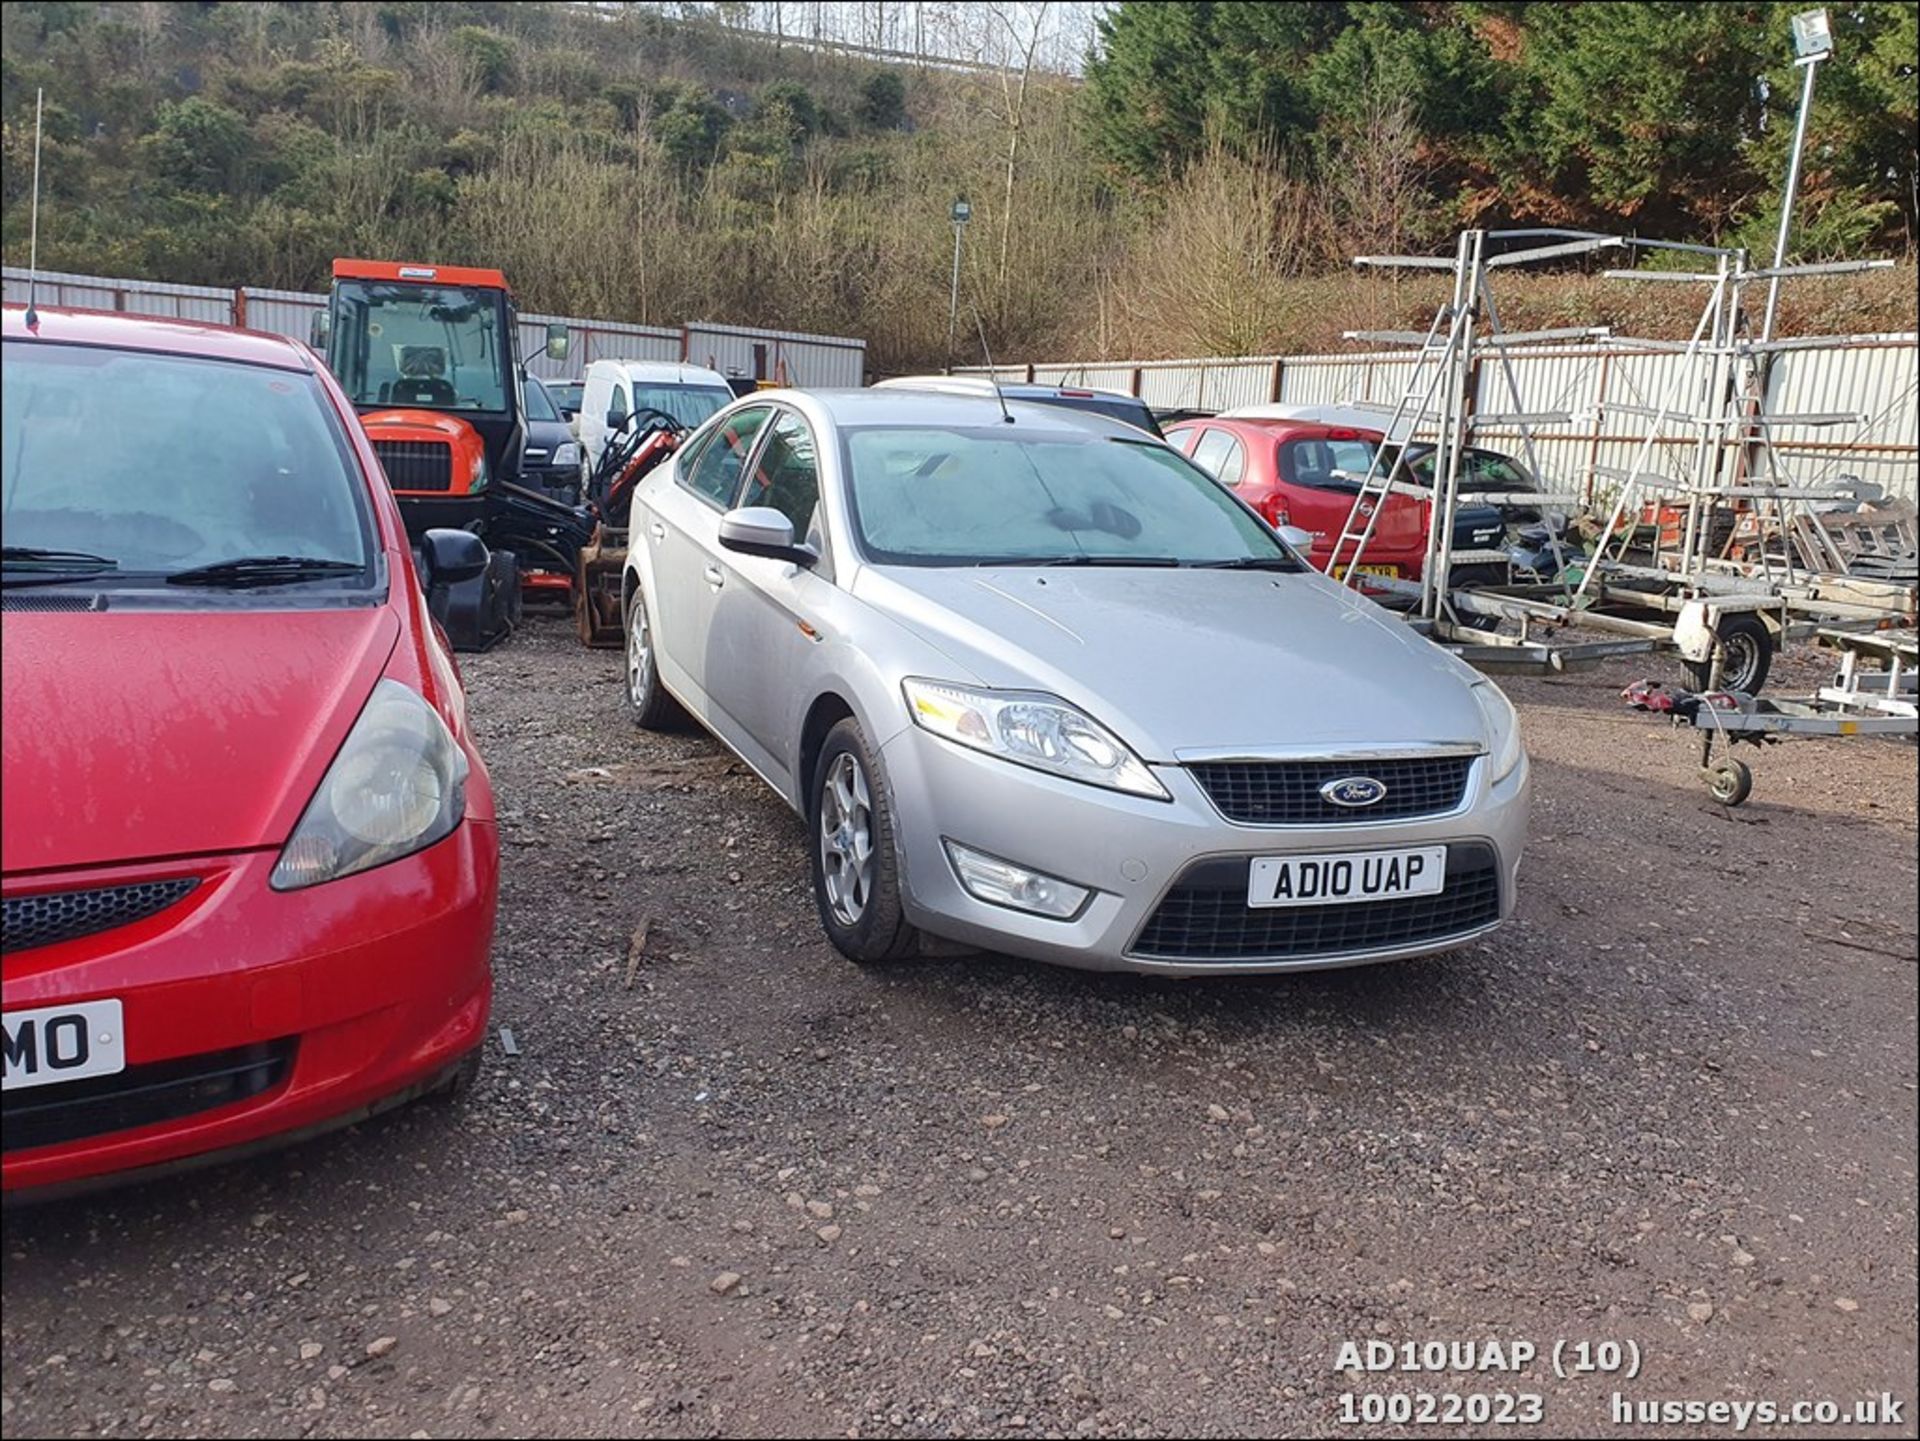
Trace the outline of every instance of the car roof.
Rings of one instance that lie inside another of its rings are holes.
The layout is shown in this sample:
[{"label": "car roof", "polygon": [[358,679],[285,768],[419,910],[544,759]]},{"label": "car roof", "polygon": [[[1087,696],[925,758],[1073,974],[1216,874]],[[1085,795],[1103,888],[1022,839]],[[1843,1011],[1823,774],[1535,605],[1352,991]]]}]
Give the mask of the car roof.
[{"label": "car roof", "polygon": [[206,322],[125,313],[57,307],[35,307],[37,324],[29,330],[23,305],[9,303],[0,309],[0,332],[8,341],[53,342],[148,351],[232,361],[312,373],[316,370],[316,358],[304,345],[287,337]]},{"label": "car roof", "polygon": [[710,384],[721,387],[727,387],[726,377],[711,368],[675,361],[621,360],[595,360],[589,370],[610,366],[630,380],[684,384]]},{"label": "car roof", "polygon": [[[833,424],[845,427],[924,424],[931,425],[988,426],[1005,424],[1002,406],[990,391],[966,394],[876,386],[856,389],[794,390],[765,390],[741,399],[756,401],[784,400],[804,410],[811,408],[824,413]],[[1016,422],[1031,421],[1035,429],[1079,431],[1102,436],[1153,440],[1137,427],[1096,412],[1025,401],[1008,395],[1005,414],[1011,414]]]},{"label": "car roof", "polygon": [[1382,429],[1373,426],[1251,415],[1237,413],[1194,418],[1168,423],[1167,430],[1184,432],[1190,428],[1204,426],[1283,439],[1296,438],[1362,438],[1376,443],[1383,438]]},{"label": "car roof", "polygon": [[[996,384],[990,377],[969,375],[894,376],[878,382],[872,388],[991,396]],[[1143,401],[1129,393],[1078,385],[1060,385],[1021,381],[998,381],[998,390],[1010,396],[1065,396],[1128,403],[1146,408]]]}]

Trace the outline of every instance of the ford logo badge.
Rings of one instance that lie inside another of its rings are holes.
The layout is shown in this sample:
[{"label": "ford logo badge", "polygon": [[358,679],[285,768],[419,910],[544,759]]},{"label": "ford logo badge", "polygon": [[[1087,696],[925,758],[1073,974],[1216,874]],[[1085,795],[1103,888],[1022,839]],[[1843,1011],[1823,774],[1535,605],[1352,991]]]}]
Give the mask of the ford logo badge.
[{"label": "ford logo badge", "polygon": [[1387,786],[1382,782],[1369,776],[1350,776],[1329,781],[1319,788],[1319,793],[1328,803],[1347,808],[1361,808],[1375,805],[1387,795]]}]

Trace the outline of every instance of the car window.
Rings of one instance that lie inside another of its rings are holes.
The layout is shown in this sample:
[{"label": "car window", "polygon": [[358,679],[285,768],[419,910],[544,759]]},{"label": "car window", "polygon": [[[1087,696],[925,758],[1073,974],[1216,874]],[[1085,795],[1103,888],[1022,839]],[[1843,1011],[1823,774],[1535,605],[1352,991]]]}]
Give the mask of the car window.
[{"label": "car window", "polygon": [[768,506],[781,512],[792,522],[795,537],[804,541],[811,530],[819,495],[819,480],[814,437],[805,422],[793,412],[782,412],[775,422],[738,504],[744,506]]},{"label": "car window", "polygon": [[690,385],[672,383],[650,384],[635,383],[635,408],[649,408],[663,412],[689,429],[695,428],[736,399],[731,391],[723,387]]},{"label": "car window", "polygon": [[996,428],[861,427],[845,432],[853,519],[862,541],[878,563],[953,565],[1090,560],[1194,564],[1239,560],[1286,560],[1270,529],[1203,472],[1165,445],[1065,431],[1028,431],[1014,437]]},{"label": "car window", "polygon": [[1054,392],[1018,392],[1016,398],[1102,415],[1132,426],[1157,437],[1162,435],[1150,409],[1143,402],[1116,395],[1085,394],[1058,391]]},{"label": "car window", "polygon": [[1184,455],[1191,456],[1194,444],[1200,433],[1200,428],[1196,426],[1180,426],[1169,430],[1166,434],[1166,441]]},{"label": "car window", "polygon": [[616,428],[623,423],[630,412],[625,382],[616,382],[611,390],[607,413],[607,423]]},{"label": "car window", "polygon": [[558,422],[560,417],[545,388],[538,379],[528,376],[524,386],[525,406],[527,415],[534,420]]},{"label": "car window", "polygon": [[1480,489],[1532,489],[1532,481],[1525,471],[1515,462],[1497,453],[1481,451],[1468,451],[1469,475],[1473,483]]},{"label": "car window", "polygon": [[4,350],[0,491],[7,546],[87,552],[115,560],[122,575],[166,573],[239,558],[286,555],[370,565],[370,511],[365,479],[345,447],[345,436],[316,377],[260,366],[148,352],[40,343],[9,343]]},{"label": "car window", "polygon": [[1222,464],[1233,444],[1233,438],[1229,432],[1215,428],[1208,428],[1191,454],[1194,462],[1217,479],[1222,479]]},{"label": "car window", "polygon": [[752,407],[726,418],[705,440],[697,453],[679,475],[680,484],[722,509],[730,508],[740,485],[743,469],[758,432],[772,414],[768,407]]},{"label": "car window", "polygon": [[1238,439],[1229,434],[1228,438],[1229,448],[1215,469],[1216,478],[1224,485],[1231,487],[1238,484],[1243,477],[1245,466],[1245,450]]},{"label": "car window", "polygon": [[1358,439],[1302,438],[1286,442],[1280,449],[1281,475],[1290,482],[1315,488],[1355,490],[1374,461],[1372,443]]}]

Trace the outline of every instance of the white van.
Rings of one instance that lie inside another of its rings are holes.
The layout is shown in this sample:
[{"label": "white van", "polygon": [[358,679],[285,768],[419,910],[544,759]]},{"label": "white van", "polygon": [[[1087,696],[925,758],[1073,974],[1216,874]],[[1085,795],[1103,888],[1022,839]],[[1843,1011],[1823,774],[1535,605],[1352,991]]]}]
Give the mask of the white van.
[{"label": "white van", "polygon": [[713,369],[675,362],[616,360],[595,360],[587,368],[579,418],[579,434],[583,450],[583,464],[589,473],[598,463],[610,440],[636,410],[660,410],[691,429],[731,402],[734,396],[725,377]]}]

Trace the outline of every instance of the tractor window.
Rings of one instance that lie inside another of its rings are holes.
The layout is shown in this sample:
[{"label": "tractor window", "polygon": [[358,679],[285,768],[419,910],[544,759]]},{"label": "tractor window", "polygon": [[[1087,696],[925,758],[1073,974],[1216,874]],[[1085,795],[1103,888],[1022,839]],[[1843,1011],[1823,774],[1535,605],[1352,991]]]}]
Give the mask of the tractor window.
[{"label": "tractor window", "polygon": [[399,282],[342,280],[336,284],[329,364],[356,406],[507,412],[510,369],[505,326],[505,295],[497,290]]}]

